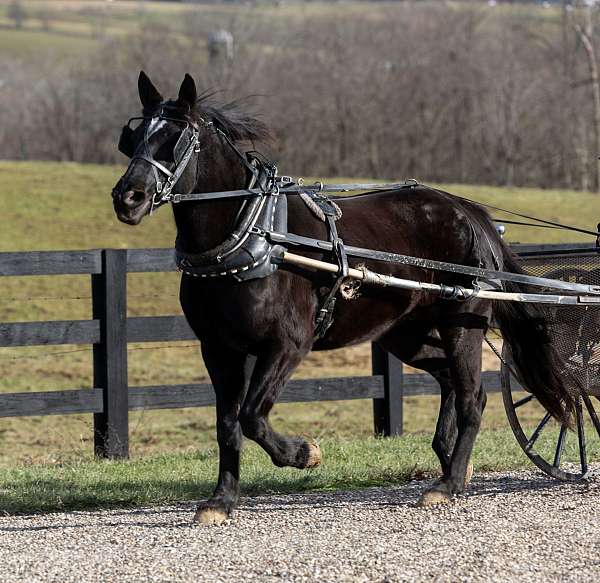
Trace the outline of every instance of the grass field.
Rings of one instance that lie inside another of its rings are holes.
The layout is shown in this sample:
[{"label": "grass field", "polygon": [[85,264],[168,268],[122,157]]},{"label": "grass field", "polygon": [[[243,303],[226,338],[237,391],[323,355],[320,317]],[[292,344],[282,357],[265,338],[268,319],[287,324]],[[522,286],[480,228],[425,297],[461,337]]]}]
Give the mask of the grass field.
[{"label": "grass field", "polygon": [[[89,54],[103,43],[149,27],[159,27],[162,35],[174,35],[180,38],[190,34],[190,22],[194,19],[203,23],[203,29],[235,28],[242,14],[245,28],[251,28],[259,23],[269,22],[273,28],[286,27],[293,23],[307,26],[316,21],[333,29],[341,23],[374,25],[388,18],[390,13],[409,14],[411,4],[392,1],[377,2],[375,8],[372,2],[343,2],[343,8],[332,2],[301,2],[279,3],[265,0],[248,5],[233,3],[212,4],[121,0],[110,2],[103,0],[21,0],[27,14],[21,28],[17,30],[8,10],[11,0],[0,0],[0,51],[5,55],[28,61],[38,60],[40,55],[50,55],[55,59],[70,59],[77,60]],[[522,20],[534,19],[538,31],[559,19],[560,11],[555,7],[542,8],[538,6],[502,4],[491,9],[485,5],[465,2],[450,2],[443,5],[449,12],[465,10],[474,11],[481,16],[491,16],[487,24],[491,30],[516,17]],[[430,7],[435,10],[436,4],[431,2]]]},{"label": "grass field", "polygon": [[[76,508],[95,506],[138,505],[201,498],[209,494],[216,476],[216,453],[213,448],[195,452],[154,456],[128,462],[92,462],[61,465],[39,465],[26,468],[0,470],[0,511],[11,512]],[[389,483],[401,483],[414,476],[418,477],[436,471],[434,456],[425,436],[409,436],[404,438],[385,440],[369,438],[342,441],[338,439],[322,440],[322,449],[327,452],[325,461],[321,468],[305,471],[275,468],[265,454],[254,443],[246,448],[243,455],[242,472],[245,494],[298,491],[312,489],[354,488]],[[520,463],[517,447],[508,441],[511,450],[508,455],[514,463]],[[478,445],[489,453],[490,433]],[[500,443],[499,439],[492,439],[493,443]]]},{"label": "grass field", "polygon": [[[131,446],[133,462],[126,464],[96,464],[91,461],[91,416],[45,417],[0,420],[0,509],[83,507],[101,492],[100,505],[157,502],[206,494],[216,469],[213,409],[185,410],[138,412],[131,415]],[[138,227],[127,227],[114,219],[109,192],[123,168],[69,164],[0,162],[2,222],[0,251],[102,248],[107,247],[172,247],[174,231],[169,210],[164,209]],[[392,441],[372,440],[371,404],[364,401],[277,405],[271,418],[279,430],[319,439],[328,460],[324,468],[307,473],[272,468],[263,452],[251,447],[243,465],[248,491],[282,491],[307,488],[349,487],[403,480],[416,473],[434,471],[435,463],[429,444],[437,413],[437,397],[407,398],[405,414],[408,437]],[[85,346],[0,349],[0,392],[50,390],[91,387],[91,350]],[[15,321],[90,318],[89,278],[71,277],[1,278],[0,322]],[[585,193],[445,185],[447,190],[500,206],[590,228],[595,227],[600,209],[598,198]],[[130,385],[207,381],[196,343],[187,342],[130,347]],[[509,433],[499,397],[492,395],[484,420],[484,431],[474,460],[478,468],[499,468],[528,463]],[[177,314],[177,274],[135,275],[128,277],[130,315]],[[369,346],[359,347],[310,356],[297,371],[297,378],[370,374]],[[587,240],[583,237],[564,232],[508,227],[508,239],[527,242]]]},{"label": "grass field", "polygon": [[[66,463],[50,463],[0,469],[0,513],[5,513],[148,505],[207,498],[212,491],[216,478],[218,456],[215,447],[204,447],[191,451],[149,456],[124,462],[77,460]],[[430,445],[429,435],[409,434],[399,438],[378,439],[368,436],[349,438],[332,437],[319,440],[325,459],[320,467],[310,470],[274,467],[265,453],[254,443],[247,444],[242,457],[242,495],[295,492],[310,490],[352,489],[403,483],[412,479],[429,479],[438,475],[439,465]],[[526,467],[530,465],[507,428],[483,431],[479,436],[473,454],[476,472],[499,471]],[[570,439],[562,460],[576,464],[575,439]],[[595,439],[589,452],[592,460],[600,457],[600,443]]]}]

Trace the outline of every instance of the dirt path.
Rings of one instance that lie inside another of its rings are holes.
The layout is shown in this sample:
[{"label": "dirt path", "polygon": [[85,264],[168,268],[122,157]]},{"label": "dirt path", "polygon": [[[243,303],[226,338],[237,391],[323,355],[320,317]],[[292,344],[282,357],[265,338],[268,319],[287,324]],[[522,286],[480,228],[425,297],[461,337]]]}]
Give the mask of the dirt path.
[{"label": "dirt path", "polygon": [[0,518],[0,581],[224,581],[380,581],[590,581],[600,577],[600,482],[584,486],[556,484],[530,472],[477,476],[469,494],[447,507],[425,510],[413,506],[424,483],[414,483],[403,487],[375,488],[362,491],[288,495],[245,499],[233,520],[221,527],[190,527],[193,505],[98,512],[80,512]]}]

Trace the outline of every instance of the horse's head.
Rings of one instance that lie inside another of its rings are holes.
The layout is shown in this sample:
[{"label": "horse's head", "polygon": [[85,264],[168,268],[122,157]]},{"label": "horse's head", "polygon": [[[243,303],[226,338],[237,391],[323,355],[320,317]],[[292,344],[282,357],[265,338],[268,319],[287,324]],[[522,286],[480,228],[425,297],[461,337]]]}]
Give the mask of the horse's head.
[{"label": "horse's head", "polygon": [[191,162],[199,147],[200,124],[207,125],[193,113],[197,98],[196,84],[187,73],[180,87],[178,98],[172,101],[165,101],[146,74],[141,70],[138,81],[139,96],[143,107],[142,115],[131,119],[123,129],[119,143],[119,150],[131,159],[129,166],[112,191],[113,205],[119,220],[128,224],[136,225],[155,207],[161,204],[165,195],[176,185],[178,192],[190,192],[195,185],[196,165]]}]

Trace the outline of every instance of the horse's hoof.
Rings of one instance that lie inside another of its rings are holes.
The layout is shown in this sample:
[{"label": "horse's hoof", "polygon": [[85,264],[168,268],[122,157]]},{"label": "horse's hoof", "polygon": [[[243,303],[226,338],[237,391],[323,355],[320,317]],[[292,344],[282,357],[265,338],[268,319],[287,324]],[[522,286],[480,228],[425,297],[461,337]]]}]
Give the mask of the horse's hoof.
[{"label": "horse's hoof", "polygon": [[451,497],[447,494],[441,491],[437,490],[426,490],[421,496],[417,503],[417,507],[429,507],[448,504],[451,502]]},{"label": "horse's hoof", "polygon": [[222,525],[229,517],[228,513],[223,508],[209,507],[202,507],[197,510],[193,519],[193,524],[214,525]]},{"label": "horse's hoof", "polygon": [[473,476],[473,470],[474,472],[473,464],[469,462],[466,472],[464,483],[464,487],[467,488],[469,485]]},{"label": "horse's hoof", "polygon": [[322,460],[322,457],[319,445],[315,443],[307,444],[308,450],[306,465],[304,467],[307,469],[316,467],[320,465]]}]

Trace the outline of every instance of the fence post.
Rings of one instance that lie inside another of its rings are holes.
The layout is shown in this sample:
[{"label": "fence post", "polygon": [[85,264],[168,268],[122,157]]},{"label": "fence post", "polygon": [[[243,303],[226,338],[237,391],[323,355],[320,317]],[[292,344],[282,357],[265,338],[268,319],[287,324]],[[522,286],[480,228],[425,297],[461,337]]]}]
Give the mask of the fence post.
[{"label": "fence post", "polygon": [[103,389],[103,412],[94,414],[94,449],[97,456],[111,458],[128,458],[128,383],[127,360],[127,304],[126,289],[127,267],[127,250],[118,250],[108,249],[102,251],[102,273],[92,275],[92,292],[93,318],[100,320],[101,340],[93,348],[94,387]]},{"label": "fence post", "polygon": [[403,434],[403,366],[401,361],[375,343],[372,343],[372,375],[383,375],[384,381],[384,398],[373,399],[374,429],[376,435],[389,436],[395,436]]}]

